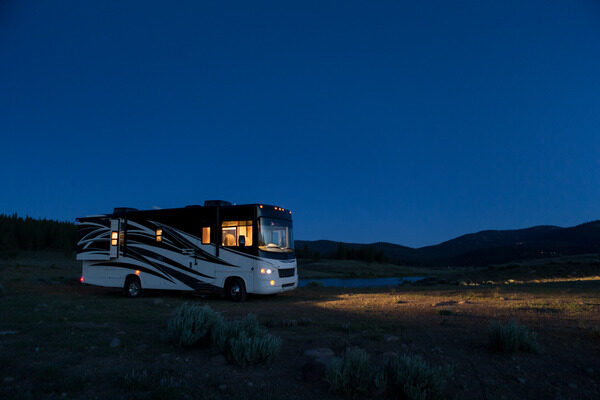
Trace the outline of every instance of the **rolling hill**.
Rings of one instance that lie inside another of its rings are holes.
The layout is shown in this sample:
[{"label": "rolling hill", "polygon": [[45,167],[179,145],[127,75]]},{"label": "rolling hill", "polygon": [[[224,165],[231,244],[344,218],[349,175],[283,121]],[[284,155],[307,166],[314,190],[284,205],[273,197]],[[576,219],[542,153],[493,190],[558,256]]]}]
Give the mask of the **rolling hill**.
[{"label": "rolling hill", "polygon": [[[513,230],[489,230],[463,235],[436,245],[415,248],[382,242],[368,244],[342,243],[343,249],[357,251],[370,247],[377,251],[383,251],[389,261],[401,264],[426,265],[484,265],[506,263],[521,260],[580,254],[600,253],[600,219],[572,227],[542,226]],[[337,256],[340,243],[326,240],[310,241],[295,241],[300,256],[307,247],[310,254],[317,252],[324,258]]]}]

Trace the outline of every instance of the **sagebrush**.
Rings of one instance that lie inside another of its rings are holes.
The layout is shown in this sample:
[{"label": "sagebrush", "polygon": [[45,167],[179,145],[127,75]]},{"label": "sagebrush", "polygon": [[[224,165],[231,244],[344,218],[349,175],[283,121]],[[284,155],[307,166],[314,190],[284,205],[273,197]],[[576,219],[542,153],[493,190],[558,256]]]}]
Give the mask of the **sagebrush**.
[{"label": "sagebrush", "polygon": [[271,335],[267,334],[255,336],[247,336],[245,333],[233,338],[229,338],[227,344],[225,351],[225,356],[229,361],[241,366],[271,362],[279,352],[281,342],[279,338]]},{"label": "sagebrush", "polygon": [[376,380],[378,386],[384,386],[388,392],[393,392],[401,398],[413,400],[422,400],[439,399],[444,398],[444,391],[447,378],[450,373],[450,369],[445,367],[433,367],[428,364],[418,355],[403,355],[401,356],[393,356],[386,361]]},{"label": "sagebrush", "polygon": [[507,323],[503,323],[496,321],[491,321],[488,331],[490,349],[501,352],[519,352],[519,351],[535,353],[539,352],[539,345],[536,339],[535,333],[531,332],[524,326],[520,325],[513,321]]},{"label": "sagebrush", "polygon": [[332,391],[352,396],[369,392],[374,386],[374,378],[375,376],[374,369],[370,362],[370,358],[366,351],[356,348],[347,350],[343,355],[341,359],[335,359],[330,362],[327,369],[326,379],[329,384]]},{"label": "sagebrush", "polygon": [[199,344],[210,344],[210,339],[214,330],[218,329],[224,322],[220,313],[216,312],[207,305],[203,306],[187,303],[185,303],[176,309],[173,315],[168,322],[166,333],[168,340],[182,346],[191,346]]},{"label": "sagebrush", "polygon": [[271,362],[279,352],[281,343],[280,339],[268,333],[266,329],[260,325],[254,314],[249,314],[243,319],[226,322],[213,331],[212,340],[213,344],[222,352],[229,361],[241,366]]},{"label": "sagebrush", "polygon": [[228,361],[241,366],[271,362],[278,355],[281,345],[281,340],[267,332],[266,328],[260,325],[255,315],[251,314],[239,320],[226,321],[221,314],[213,310],[208,306],[201,306],[185,303],[176,309],[173,315],[167,324],[166,336],[168,340],[181,346],[206,345],[214,346],[218,351],[224,354]]}]

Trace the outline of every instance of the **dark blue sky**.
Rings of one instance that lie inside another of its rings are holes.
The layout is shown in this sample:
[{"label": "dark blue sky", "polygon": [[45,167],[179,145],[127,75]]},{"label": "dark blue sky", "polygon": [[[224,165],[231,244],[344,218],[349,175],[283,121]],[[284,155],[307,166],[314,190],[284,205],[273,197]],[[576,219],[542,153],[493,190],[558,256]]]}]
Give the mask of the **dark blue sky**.
[{"label": "dark blue sky", "polygon": [[238,203],[265,202],[294,210],[296,239],[327,239],[360,242],[387,241],[416,246],[432,244],[467,232],[545,224],[571,225],[600,217],[600,5],[597,1],[395,2],[204,2],[114,2],[48,1],[28,2],[12,0],[0,3],[0,178],[2,182],[0,212],[70,220],[85,214],[111,211],[114,206],[175,207],[220,197]]}]

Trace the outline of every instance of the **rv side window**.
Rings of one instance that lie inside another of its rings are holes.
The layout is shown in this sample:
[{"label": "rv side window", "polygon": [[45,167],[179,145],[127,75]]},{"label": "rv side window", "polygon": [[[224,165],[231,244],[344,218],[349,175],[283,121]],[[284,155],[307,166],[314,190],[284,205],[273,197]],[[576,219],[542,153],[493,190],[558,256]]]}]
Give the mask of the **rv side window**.
[{"label": "rv side window", "polygon": [[246,221],[223,221],[222,226],[222,246],[231,247],[235,246],[239,246],[239,237],[244,235],[245,239],[245,246],[252,246],[252,223],[251,219]]},{"label": "rv side window", "polygon": [[210,244],[210,227],[203,227],[202,230],[202,244]]}]

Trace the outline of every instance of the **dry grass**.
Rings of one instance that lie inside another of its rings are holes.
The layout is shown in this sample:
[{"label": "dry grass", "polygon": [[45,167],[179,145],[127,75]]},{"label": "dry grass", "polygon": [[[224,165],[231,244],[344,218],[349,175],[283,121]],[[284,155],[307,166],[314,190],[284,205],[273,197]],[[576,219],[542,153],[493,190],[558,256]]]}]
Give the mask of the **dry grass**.
[{"label": "dry grass", "polygon": [[[252,297],[244,304],[171,293],[147,293],[146,297],[132,301],[120,295],[120,291],[78,285],[79,267],[59,255],[33,255],[16,260],[0,260],[0,279],[6,290],[6,296],[0,298],[0,331],[14,331],[18,333],[0,335],[0,382],[10,378],[0,386],[0,398],[58,398],[65,391],[68,398],[149,398],[153,393],[139,391],[135,386],[163,379],[163,385],[152,386],[173,398],[197,397],[212,398],[261,398],[266,394],[275,398],[299,399],[328,397],[327,383],[304,383],[298,377],[306,359],[301,356],[305,349],[330,346],[339,356],[349,347],[364,347],[376,367],[383,365],[382,355],[388,352],[419,354],[428,365],[454,365],[454,374],[445,387],[449,397],[470,399],[489,398],[600,398],[598,383],[580,370],[600,370],[600,283],[590,280],[502,285],[411,287],[368,289],[305,288],[273,297]],[[159,331],[175,308],[185,302],[208,304],[230,321],[254,312],[260,322],[276,321],[269,330],[282,339],[279,357],[269,366],[239,367],[211,362],[216,352],[210,348],[181,349],[161,340]],[[515,319],[534,330],[544,352],[534,355],[517,353],[508,357],[490,352],[487,347],[487,329],[490,321]],[[284,320],[311,320],[308,324],[277,323]],[[121,345],[112,349],[109,344],[114,337],[120,339]],[[265,376],[271,382],[286,382],[273,387],[267,386]],[[452,317],[440,317],[439,310],[448,310]]]}]

